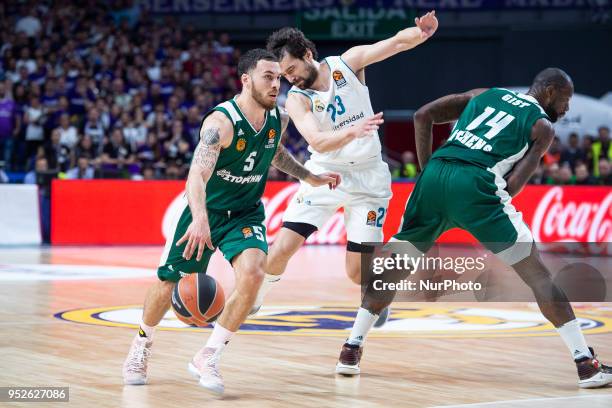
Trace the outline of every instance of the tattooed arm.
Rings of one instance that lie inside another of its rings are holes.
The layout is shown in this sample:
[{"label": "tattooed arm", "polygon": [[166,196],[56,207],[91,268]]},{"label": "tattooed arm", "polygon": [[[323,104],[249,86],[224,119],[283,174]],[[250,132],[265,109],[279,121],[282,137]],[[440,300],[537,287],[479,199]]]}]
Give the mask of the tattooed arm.
[{"label": "tattooed arm", "polygon": [[[300,180],[303,180],[314,186],[318,186],[328,184],[333,190],[340,182],[340,175],[331,172],[314,175],[300,163],[295,158],[285,147],[282,143],[279,143],[276,153],[272,161],[272,165],[281,171]],[[281,108],[282,138],[284,138],[289,121],[289,115]]]},{"label": "tattooed arm", "polygon": [[231,123],[221,112],[214,112],[205,119],[200,130],[200,140],[195,150],[193,159],[190,167],[186,185],[187,198],[192,217],[192,222],[183,237],[177,242],[177,246],[187,242],[182,256],[189,261],[193,254],[197,250],[196,260],[200,260],[206,246],[212,250],[213,248],[206,209],[206,184],[213,172],[222,148],[229,146],[233,135],[233,128]]},{"label": "tattooed arm", "polygon": [[488,89],[476,89],[460,94],[454,94],[445,96],[427,104],[420,108],[414,115],[414,121],[417,155],[420,167],[423,169],[429,160],[432,154],[432,132],[433,124],[439,124],[446,123],[457,120],[471,99],[487,90]]}]

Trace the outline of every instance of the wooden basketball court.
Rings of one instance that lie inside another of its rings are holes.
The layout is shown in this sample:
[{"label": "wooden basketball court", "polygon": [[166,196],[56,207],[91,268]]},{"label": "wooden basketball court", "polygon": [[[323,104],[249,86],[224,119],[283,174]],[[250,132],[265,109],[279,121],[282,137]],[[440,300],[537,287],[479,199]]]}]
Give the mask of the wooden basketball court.
[{"label": "wooden basketball court", "polygon": [[[388,326],[371,334],[366,343],[360,378],[335,377],[334,366],[358,303],[359,291],[344,275],[344,247],[304,247],[292,261],[280,285],[270,295],[262,315],[246,322],[245,330],[234,338],[223,355],[221,366],[227,393],[220,399],[200,389],[185,367],[207,338],[207,330],[183,328],[170,311],[155,336],[148,386],[123,386],[121,370],[148,285],[152,282],[161,247],[0,248],[0,282],[1,349],[0,386],[70,386],[70,406],[97,407],[276,407],[297,406],[320,407],[612,407],[612,389],[579,390],[574,366],[564,344],[533,304],[437,303],[396,304]],[[598,352],[602,361],[612,363],[612,304],[580,304],[576,310],[587,327],[587,340]],[[216,253],[209,272],[220,280],[228,294],[234,282],[230,266]],[[60,407],[62,403],[40,404]]]}]

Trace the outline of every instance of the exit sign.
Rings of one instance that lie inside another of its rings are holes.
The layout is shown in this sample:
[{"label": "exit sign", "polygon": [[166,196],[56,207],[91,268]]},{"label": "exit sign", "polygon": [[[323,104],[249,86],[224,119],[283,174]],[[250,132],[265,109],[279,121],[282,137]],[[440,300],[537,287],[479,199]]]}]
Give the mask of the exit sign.
[{"label": "exit sign", "polygon": [[322,9],[314,9],[298,13],[298,25],[308,38],[315,40],[320,39],[361,39],[365,40],[387,38],[395,35],[398,31],[414,25],[415,11],[403,8],[349,7],[344,7],[333,7]]}]

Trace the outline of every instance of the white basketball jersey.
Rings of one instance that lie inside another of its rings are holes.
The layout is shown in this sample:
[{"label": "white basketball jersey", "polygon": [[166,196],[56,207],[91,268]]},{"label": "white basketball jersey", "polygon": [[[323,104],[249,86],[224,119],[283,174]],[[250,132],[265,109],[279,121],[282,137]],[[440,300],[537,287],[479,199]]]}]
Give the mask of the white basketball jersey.
[{"label": "white basketball jersey", "polygon": [[[294,86],[288,91],[302,94],[310,98],[312,111],[318,120],[320,131],[339,130],[360,122],[374,115],[367,86],[361,83],[357,76],[339,56],[332,56],[327,58],[322,62],[328,64],[331,74],[328,92],[323,92],[310,89],[302,90]],[[381,160],[381,146],[377,131],[374,135],[355,139],[340,149],[331,152],[319,153],[310,147],[311,156],[310,160],[321,164],[328,163],[339,165],[344,164],[357,164],[370,161]]]}]

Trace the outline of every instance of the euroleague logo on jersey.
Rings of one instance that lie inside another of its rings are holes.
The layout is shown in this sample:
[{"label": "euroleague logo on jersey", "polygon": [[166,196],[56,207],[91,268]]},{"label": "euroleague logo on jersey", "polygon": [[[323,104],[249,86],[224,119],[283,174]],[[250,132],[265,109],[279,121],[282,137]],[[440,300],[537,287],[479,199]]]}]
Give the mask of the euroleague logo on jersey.
[{"label": "euroleague logo on jersey", "polygon": [[266,144],[265,148],[273,148],[275,144],[275,138],[277,133],[275,129],[270,129],[267,136],[268,138],[267,144]]},{"label": "euroleague logo on jersey", "polygon": [[334,82],[335,82],[337,87],[340,88],[348,84],[347,83],[347,82],[343,75],[341,71],[337,70],[335,70],[332,75]]},{"label": "euroleague logo on jersey", "polygon": [[376,212],[372,210],[370,210],[369,212],[368,210],[366,224],[369,226],[375,226],[376,224]]},{"label": "euroleague logo on jersey", "polygon": [[[433,306],[393,307],[389,320],[382,328],[372,330],[370,337],[442,338],[447,337],[460,338],[548,336],[558,336],[556,329],[536,309],[497,309],[489,306],[471,307],[431,305]],[[345,338],[351,329],[356,313],[354,306],[341,306],[295,305],[293,306],[264,306],[258,315],[248,318],[240,327],[240,334],[311,336],[329,336]],[[128,305],[68,310],[56,313],[54,317],[67,321],[84,324],[138,329],[142,314],[142,305]],[[587,334],[608,333],[612,331],[612,317],[606,307],[584,307],[577,312],[581,328]],[[157,328],[164,330],[208,332],[212,327],[202,328],[187,326],[169,310]]]},{"label": "euroleague logo on jersey", "polygon": [[253,236],[253,233],[251,228],[249,227],[244,227],[243,229],[242,227],[242,232],[245,239],[247,239]]}]

